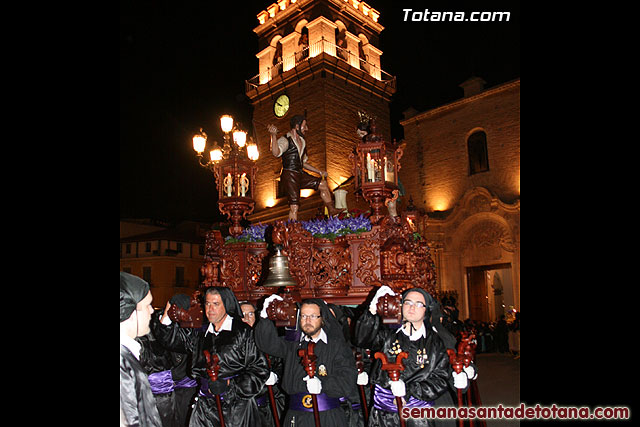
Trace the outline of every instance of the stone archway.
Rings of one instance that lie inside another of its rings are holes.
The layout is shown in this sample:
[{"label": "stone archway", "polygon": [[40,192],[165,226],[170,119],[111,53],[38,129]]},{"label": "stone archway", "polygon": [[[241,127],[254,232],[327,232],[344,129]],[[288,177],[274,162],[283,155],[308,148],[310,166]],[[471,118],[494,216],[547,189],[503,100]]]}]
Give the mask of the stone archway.
[{"label": "stone archway", "polygon": [[[498,265],[510,271],[511,276],[508,281],[515,306],[519,308],[519,201],[512,205],[505,204],[491,194],[486,188],[477,187],[468,191],[458,202],[449,216],[444,220],[430,220],[427,225],[432,235],[440,237],[441,247],[439,258],[441,280],[440,289],[456,291],[461,318],[469,317],[471,310],[471,302],[477,308],[480,303],[476,300],[470,302],[471,294],[476,295],[472,298],[488,298],[489,289],[478,290],[470,287],[470,271],[487,271]],[[473,286],[483,286],[475,276]]]}]

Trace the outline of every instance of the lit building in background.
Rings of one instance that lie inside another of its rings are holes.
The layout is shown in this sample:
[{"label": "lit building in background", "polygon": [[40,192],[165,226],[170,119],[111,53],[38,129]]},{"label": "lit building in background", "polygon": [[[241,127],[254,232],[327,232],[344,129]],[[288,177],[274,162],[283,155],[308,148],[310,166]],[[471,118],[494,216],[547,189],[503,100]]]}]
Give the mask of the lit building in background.
[{"label": "lit building in background", "polygon": [[153,296],[153,307],[158,308],[164,308],[167,302],[173,295],[180,293],[191,295],[198,286],[201,280],[200,269],[204,262],[205,233],[211,229],[211,224],[185,221],[173,226],[167,223],[152,222],[147,220],[121,220],[120,225],[120,270],[140,277],[149,283]]},{"label": "lit building in background", "polygon": [[414,205],[425,214],[417,226],[432,248],[440,289],[457,291],[461,317],[493,322],[514,309],[520,310],[520,78],[485,90],[482,78],[474,77],[460,84],[464,91],[464,98],[424,112],[406,110],[402,122],[406,144],[405,154],[399,176]]}]

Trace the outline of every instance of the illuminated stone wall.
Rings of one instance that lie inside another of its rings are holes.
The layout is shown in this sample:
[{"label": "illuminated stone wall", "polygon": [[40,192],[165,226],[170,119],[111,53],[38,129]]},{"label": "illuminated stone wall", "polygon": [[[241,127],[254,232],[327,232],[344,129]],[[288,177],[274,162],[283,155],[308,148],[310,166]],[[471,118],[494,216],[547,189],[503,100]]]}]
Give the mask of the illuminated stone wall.
[{"label": "illuminated stone wall", "polygon": [[[476,187],[485,187],[503,201],[512,201],[520,197],[520,84],[519,80],[486,90],[480,93],[413,116],[402,121],[407,147],[402,162],[402,168],[399,175],[408,193],[412,195],[415,206],[430,212],[451,210],[467,190]],[[489,171],[469,175],[467,139],[476,130],[483,130],[487,136],[487,143]]]}]

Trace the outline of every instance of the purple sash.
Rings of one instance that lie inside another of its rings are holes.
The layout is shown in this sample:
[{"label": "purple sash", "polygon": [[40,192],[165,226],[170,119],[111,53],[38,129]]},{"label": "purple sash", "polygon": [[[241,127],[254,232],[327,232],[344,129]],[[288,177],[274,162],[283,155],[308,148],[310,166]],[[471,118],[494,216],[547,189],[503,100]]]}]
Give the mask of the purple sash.
[{"label": "purple sash", "polygon": [[170,370],[166,370],[147,375],[151,388],[153,394],[160,394],[169,393],[174,390],[174,384]]},{"label": "purple sash", "polygon": [[197,381],[187,376],[185,376],[185,377],[175,383],[175,388],[190,388],[195,387],[198,385]]},{"label": "purple sash", "polygon": [[[297,393],[289,396],[289,405],[290,409],[309,412],[313,412],[313,407],[311,394],[307,393]],[[339,398],[334,398],[327,396],[324,392],[316,395],[317,399],[318,409],[320,411],[326,411],[340,407],[340,402]]]},{"label": "purple sash", "polygon": [[[389,412],[398,412],[395,397],[389,389],[386,389],[375,383],[374,404],[375,408]],[[404,406],[409,407],[433,407],[433,401],[425,402],[411,396],[406,402]]]}]

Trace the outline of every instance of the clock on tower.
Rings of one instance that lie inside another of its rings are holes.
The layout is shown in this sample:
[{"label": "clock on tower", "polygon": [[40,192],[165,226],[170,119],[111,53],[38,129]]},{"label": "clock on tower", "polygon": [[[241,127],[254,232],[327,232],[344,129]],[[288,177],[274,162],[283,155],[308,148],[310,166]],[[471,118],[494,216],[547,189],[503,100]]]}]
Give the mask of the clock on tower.
[{"label": "clock on tower", "polygon": [[[378,132],[390,140],[389,102],[395,91],[395,78],[381,70],[381,50],[377,47],[380,33],[385,28],[378,22],[380,13],[367,3],[341,0],[283,0],[273,4],[257,14],[258,26],[253,30],[258,36],[259,51],[256,55],[259,60],[259,71],[256,76],[246,81],[246,93],[254,108],[253,114],[255,123],[274,124],[278,129],[278,137],[290,131],[289,120],[292,115],[301,114],[306,116],[309,129],[306,138],[309,163],[328,172],[330,178],[328,182],[331,190],[352,176],[349,156],[358,140],[356,131],[359,110],[377,118]],[[248,218],[253,222],[287,218],[288,211],[287,200],[280,192],[277,180],[282,164],[281,159],[266,154],[258,159],[258,171],[254,196],[256,203],[254,213]],[[266,126],[256,125],[257,142],[260,152],[269,153],[270,138]],[[309,219],[318,207],[303,200],[298,215],[299,219]]]},{"label": "clock on tower", "polygon": [[286,94],[282,94],[276,99],[273,107],[276,117],[280,118],[287,114],[289,108],[290,102],[289,98]]}]

